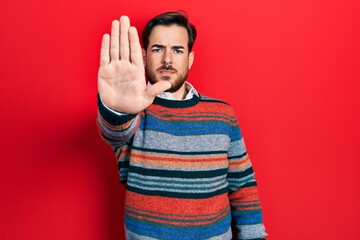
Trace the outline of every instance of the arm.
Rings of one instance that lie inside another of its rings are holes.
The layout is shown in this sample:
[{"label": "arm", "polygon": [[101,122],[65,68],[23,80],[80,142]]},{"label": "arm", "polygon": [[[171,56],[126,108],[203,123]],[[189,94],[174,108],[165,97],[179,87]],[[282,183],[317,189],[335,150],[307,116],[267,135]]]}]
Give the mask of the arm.
[{"label": "arm", "polygon": [[257,184],[254,177],[254,173],[250,159],[247,153],[243,138],[235,116],[232,121],[232,130],[230,147],[228,153],[229,164],[228,175],[229,188],[230,190],[229,197],[234,224],[238,231],[238,239],[259,239],[267,237],[262,219],[262,211],[257,189]]},{"label": "arm", "polygon": [[138,128],[140,123],[140,114],[124,114],[120,115],[111,110],[104,105],[99,96],[98,97],[98,113],[97,124],[99,132],[104,141],[106,141],[112,147],[115,152],[128,141],[129,141]]},{"label": "arm", "polygon": [[[100,55],[100,65],[98,73],[98,114],[97,123],[100,134],[105,141],[110,144],[114,151],[119,162],[120,180],[125,183],[127,174],[127,167],[129,159],[128,154],[131,147],[131,138],[138,128],[140,123],[140,117],[139,113],[153,102],[155,96],[171,87],[170,82],[164,81],[155,84],[150,88],[146,87],[145,75],[142,51],[136,28],[130,26],[130,21],[128,17],[122,16],[120,21],[116,20],[112,22],[111,35],[105,33],[102,40]],[[115,113],[120,112],[124,114]]]},{"label": "arm", "polygon": [[115,153],[118,164],[119,175],[121,183],[126,183],[127,181],[128,170],[130,158],[129,154],[131,149],[131,139],[133,135],[137,130],[140,124],[140,114],[119,114],[113,111],[112,111],[103,104],[99,95],[98,98],[98,113],[97,124],[99,132],[104,141],[108,143],[112,148]]}]

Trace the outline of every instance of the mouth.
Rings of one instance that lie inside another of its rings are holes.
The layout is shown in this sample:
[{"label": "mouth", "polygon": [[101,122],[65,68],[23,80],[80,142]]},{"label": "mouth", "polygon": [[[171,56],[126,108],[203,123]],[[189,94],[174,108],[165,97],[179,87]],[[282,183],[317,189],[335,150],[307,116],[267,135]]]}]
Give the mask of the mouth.
[{"label": "mouth", "polygon": [[163,66],[158,69],[159,73],[163,75],[168,75],[175,74],[177,72],[176,69],[175,70],[172,66],[168,65],[169,66]]},{"label": "mouth", "polygon": [[163,70],[159,70],[159,73],[163,75],[170,75],[175,73],[175,71],[174,70],[170,70],[162,69]]}]

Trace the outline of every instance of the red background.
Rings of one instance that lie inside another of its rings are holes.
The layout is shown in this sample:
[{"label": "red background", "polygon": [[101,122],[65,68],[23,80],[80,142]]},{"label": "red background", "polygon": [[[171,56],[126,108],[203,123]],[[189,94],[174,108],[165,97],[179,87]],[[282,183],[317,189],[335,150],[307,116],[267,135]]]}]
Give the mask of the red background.
[{"label": "red background", "polygon": [[95,124],[96,112],[97,74],[101,36],[110,30],[111,21],[126,13],[132,20],[132,24],[142,30],[147,19],[163,11],[183,9],[187,11],[192,22],[196,24],[199,34],[194,48],[195,60],[189,79],[201,93],[228,101],[236,109],[255,169],[264,211],[264,220],[271,240],[326,239],[360,239],[360,178],[358,173],[360,153],[360,0],[265,0],[195,1],[191,0],[173,1],[131,1],[109,0],[93,1],[75,0],[71,1],[18,0],[2,2],[0,12],[1,125],[0,212],[0,239],[35,239],[40,240],[71,239],[123,239],[122,206],[123,189],[118,181],[115,159],[109,147],[99,139]]}]

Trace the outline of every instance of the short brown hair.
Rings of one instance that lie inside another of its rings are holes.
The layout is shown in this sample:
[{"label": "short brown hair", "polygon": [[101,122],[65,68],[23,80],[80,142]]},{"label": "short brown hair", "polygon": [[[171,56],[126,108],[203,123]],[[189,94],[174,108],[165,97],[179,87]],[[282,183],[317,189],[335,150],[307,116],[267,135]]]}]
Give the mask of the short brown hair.
[{"label": "short brown hair", "polygon": [[189,22],[187,15],[183,12],[178,11],[180,12],[166,12],[156,16],[150,20],[148,22],[145,27],[144,31],[142,33],[142,40],[144,45],[144,49],[146,50],[148,46],[149,42],[149,37],[153,28],[156,26],[161,25],[168,26],[175,25],[183,27],[187,30],[188,34],[188,46],[189,52],[191,52],[196,38],[197,32],[195,26]]}]

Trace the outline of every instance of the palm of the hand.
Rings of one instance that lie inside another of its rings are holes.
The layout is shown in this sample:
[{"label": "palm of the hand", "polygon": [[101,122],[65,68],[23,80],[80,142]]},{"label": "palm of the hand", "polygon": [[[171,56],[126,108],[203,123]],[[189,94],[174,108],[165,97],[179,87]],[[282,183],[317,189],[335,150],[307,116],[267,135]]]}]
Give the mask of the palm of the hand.
[{"label": "palm of the hand", "polygon": [[128,61],[116,60],[118,61],[113,61],[109,64],[102,66],[100,66],[98,74],[98,90],[103,102],[109,107],[117,111],[125,113],[135,113],[139,112],[145,108],[147,100],[146,93],[146,88],[144,72],[144,67],[135,65]]},{"label": "palm of the hand", "polygon": [[143,59],[140,43],[136,29],[130,26],[129,18],[122,16],[119,21],[113,21],[111,33],[111,38],[107,33],[103,36],[100,61],[100,67],[98,73],[98,90],[102,101],[106,105],[114,110],[124,113],[137,113],[141,111],[151,104],[156,95],[168,89],[171,85],[170,83],[165,81],[155,84],[149,89],[146,88]]}]

